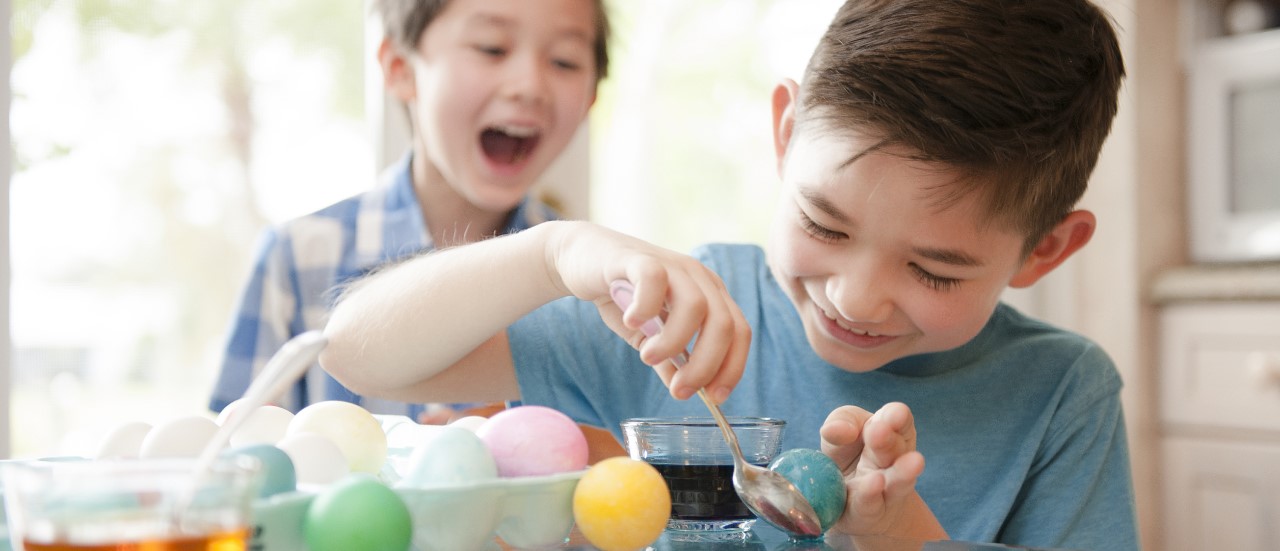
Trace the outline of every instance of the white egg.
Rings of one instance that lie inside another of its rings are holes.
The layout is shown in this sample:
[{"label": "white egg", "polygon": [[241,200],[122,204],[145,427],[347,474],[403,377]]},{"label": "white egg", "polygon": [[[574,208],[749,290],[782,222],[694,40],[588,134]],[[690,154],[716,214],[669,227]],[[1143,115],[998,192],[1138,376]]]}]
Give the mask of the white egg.
[{"label": "white egg", "polygon": [[340,448],[328,438],[320,434],[311,432],[295,432],[287,435],[276,445],[288,455],[294,465],[298,484],[325,485],[334,482],[350,473],[347,459]]},{"label": "white egg", "polygon": [[245,402],[244,399],[236,399],[223,408],[216,418],[216,424],[221,425],[219,426],[226,424],[227,419],[238,409],[244,406]]},{"label": "white egg", "polygon": [[289,425],[294,417],[293,413],[283,408],[272,405],[266,405],[255,409],[249,416],[230,436],[229,441],[231,446],[238,447],[256,444],[276,444],[285,436]]},{"label": "white egg", "polygon": [[416,448],[409,460],[409,466],[401,484],[410,487],[450,486],[497,478],[498,467],[486,444],[473,432],[450,425],[436,433],[430,441]]},{"label": "white egg", "polygon": [[94,459],[115,458],[138,458],[145,437],[152,428],[151,424],[139,421],[121,424],[109,431],[99,444],[93,456]]},{"label": "white egg", "polygon": [[323,401],[305,407],[294,416],[287,429],[287,435],[305,432],[314,432],[326,437],[341,449],[348,462],[350,471],[376,474],[380,472],[387,457],[387,438],[379,421],[368,411],[357,405],[342,401]]},{"label": "white egg", "polygon": [[484,424],[488,421],[488,418],[477,416],[464,416],[452,422],[448,425],[466,429],[475,432]]},{"label": "white egg", "polygon": [[146,434],[140,446],[139,457],[144,458],[193,458],[198,456],[217,431],[218,425],[209,418],[197,416],[185,416],[157,425]]}]

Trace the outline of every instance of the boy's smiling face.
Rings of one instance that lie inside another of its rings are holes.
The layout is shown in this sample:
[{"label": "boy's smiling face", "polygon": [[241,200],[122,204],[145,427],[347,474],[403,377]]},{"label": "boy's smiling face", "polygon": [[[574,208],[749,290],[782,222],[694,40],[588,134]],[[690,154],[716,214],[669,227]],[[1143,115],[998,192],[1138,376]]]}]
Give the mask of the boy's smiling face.
[{"label": "boy's smiling face", "polygon": [[983,211],[972,196],[944,207],[939,205],[940,194],[961,175],[957,170],[907,159],[907,151],[893,146],[870,151],[877,141],[861,136],[809,128],[792,134],[780,150],[779,166],[784,188],[771,233],[769,257],[772,272],[797,308],[811,346],[822,359],[849,371],[866,372],[908,355],[948,350],[968,342],[983,328],[1004,290],[1023,267],[1023,236],[998,224],[983,224]]},{"label": "boy's smiling face", "polygon": [[590,0],[452,0],[427,27],[410,63],[413,71],[392,90],[412,106],[421,144],[433,170],[470,203],[488,211],[506,211],[516,204],[572,139],[594,101],[596,84],[595,37],[595,8]]}]

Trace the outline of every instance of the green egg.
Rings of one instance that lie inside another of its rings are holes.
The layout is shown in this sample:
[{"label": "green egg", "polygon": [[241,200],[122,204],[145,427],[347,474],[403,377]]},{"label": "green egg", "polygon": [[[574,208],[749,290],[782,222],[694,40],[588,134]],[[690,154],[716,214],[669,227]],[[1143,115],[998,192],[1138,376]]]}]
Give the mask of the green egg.
[{"label": "green egg", "polygon": [[410,513],[403,500],[391,489],[371,475],[364,473],[352,473],[331,485],[316,496],[308,508],[304,521],[303,532],[309,551],[407,551],[410,547],[412,528]]}]

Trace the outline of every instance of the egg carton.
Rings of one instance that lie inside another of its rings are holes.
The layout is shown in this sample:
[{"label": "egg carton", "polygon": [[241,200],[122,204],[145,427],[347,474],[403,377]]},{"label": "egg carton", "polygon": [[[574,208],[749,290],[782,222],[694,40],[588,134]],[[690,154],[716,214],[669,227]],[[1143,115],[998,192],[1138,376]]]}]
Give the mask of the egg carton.
[{"label": "egg carton", "polygon": [[[493,542],[498,536],[511,547],[522,549],[544,549],[558,546],[566,541],[574,522],[572,503],[573,492],[585,471],[549,475],[497,479],[457,485],[417,488],[395,487],[394,491],[402,498],[408,508],[413,524],[413,543],[415,551],[459,551],[497,549]],[[317,494],[310,492],[289,492],[258,500],[254,505],[254,524],[249,549],[255,551],[309,551],[304,537],[306,513]]]},{"label": "egg carton", "polygon": [[[499,537],[510,546],[519,549],[541,549],[555,547],[565,542],[573,525],[572,494],[584,471],[543,476],[501,479],[457,486],[430,488],[395,488],[396,493],[406,502],[413,522],[414,551],[459,551],[497,549],[494,540]],[[252,551],[309,551],[304,534],[306,514],[317,493],[300,491],[278,494],[253,503],[253,527],[248,549]],[[0,551],[12,551],[4,510],[0,506]]]}]

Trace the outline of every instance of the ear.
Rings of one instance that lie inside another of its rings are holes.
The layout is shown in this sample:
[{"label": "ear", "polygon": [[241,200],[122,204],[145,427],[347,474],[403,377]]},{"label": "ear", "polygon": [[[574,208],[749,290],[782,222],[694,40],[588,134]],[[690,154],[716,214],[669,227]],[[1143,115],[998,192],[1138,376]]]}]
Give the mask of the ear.
[{"label": "ear", "polygon": [[786,151],[793,134],[795,119],[796,103],[798,99],[798,85],[794,80],[784,79],[774,89],[772,99],[773,131],[778,174],[782,174]]},{"label": "ear", "polygon": [[385,89],[400,101],[407,103],[414,99],[416,95],[416,84],[414,78],[412,63],[402,51],[388,39],[383,39],[377,51],[377,57],[383,73]]},{"label": "ear", "polygon": [[1096,227],[1096,218],[1092,212],[1085,210],[1078,210],[1070,213],[1039,242],[1024,261],[1021,267],[1008,284],[1016,289],[1030,286],[1059,265],[1090,241]]}]

